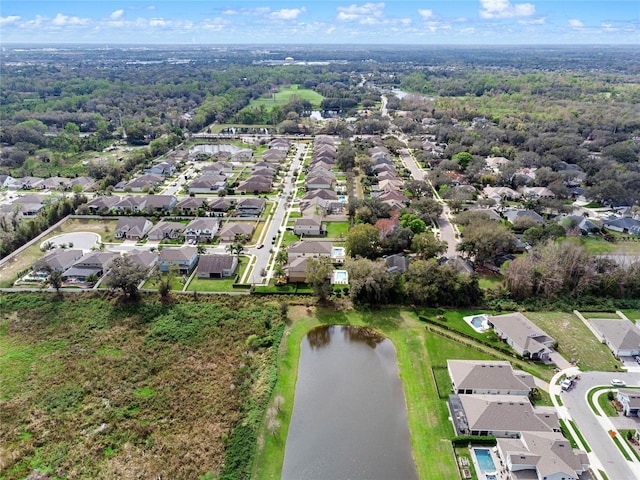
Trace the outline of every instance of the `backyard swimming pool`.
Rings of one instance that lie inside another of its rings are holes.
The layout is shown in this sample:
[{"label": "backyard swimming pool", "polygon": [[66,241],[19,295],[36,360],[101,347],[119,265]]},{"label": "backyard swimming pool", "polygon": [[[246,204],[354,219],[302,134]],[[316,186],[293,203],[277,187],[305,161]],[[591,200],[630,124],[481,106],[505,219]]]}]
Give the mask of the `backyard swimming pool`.
[{"label": "backyard swimming pool", "polygon": [[486,315],[476,315],[472,316],[468,316],[463,318],[473,329],[481,333],[488,331],[489,327]]},{"label": "backyard swimming pool", "polygon": [[495,471],[496,473],[496,467],[492,458],[490,451],[487,449],[479,449],[475,448],[473,451],[475,457],[480,471],[479,473],[483,474],[486,480],[496,480]]}]

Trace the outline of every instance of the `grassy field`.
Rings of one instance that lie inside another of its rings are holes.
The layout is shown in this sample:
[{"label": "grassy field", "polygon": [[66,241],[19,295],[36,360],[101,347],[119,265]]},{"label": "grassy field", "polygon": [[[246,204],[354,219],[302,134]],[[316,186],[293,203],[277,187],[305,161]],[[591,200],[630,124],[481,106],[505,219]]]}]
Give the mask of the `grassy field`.
[{"label": "grassy field", "polygon": [[573,237],[567,238],[567,241],[578,243],[584,246],[587,251],[593,255],[612,254],[618,254],[635,255],[640,254],[640,242],[636,241],[631,241],[621,240],[614,242],[609,242],[600,237],[590,236],[588,237]]},{"label": "grassy field", "polygon": [[347,232],[349,228],[349,222],[325,222],[327,233],[327,238],[340,238],[346,236]]},{"label": "grassy field", "polygon": [[580,311],[581,314],[587,319],[615,319],[619,320],[621,318],[614,312],[586,312]]},{"label": "grassy field", "polygon": [[419,477],[431,480],[456,478],[457,468],[452,446],[446,439],[452,438],[454,434],[451,424],[448,420],[448,412],[445,401],[439,398],[431,367],[446,365],[446,358],[487,359],[487,355],[438,336],[427,333],[422,325],[412,313],[392,309],[373,312],[337,312],[326,310],[314,310],[298,307],[290,310],[290,318],[294,321],[285,334],[286,342],[280,347],[279,375],[274,394],[283,398],[282,406],[277,418],[282,426],[272,435],[265,427],[260,437],[253,477],[257,479],[276,479],[280,478],[286,440],[293,403],[301,341],[308,331],[315,326],[326,324],[339,324],[371,327],[385,335],[394,343],[398,360],[400,375],[404,388],[414,457]]},{"label": "grassy field", "polygon": [[15,280],[18,273],[28,268],[38,259],[45,254],[40,249],[40,245],[44,242],[52,238],[61,234],[75,232],[93,232],[99,234],[103,242],[114,242],[113,234],[118,219],[108,220],[68,219],[61,227],[56,229],[39,241],[29,247],[11,260],[4,264],[0,270],[0,287],[10,287]]},{"label": "grassy field", "polygon": [[591,370],[614,371],[619,364],[605,345],[598,341],[585,325],[574,314],[555,312],[527,312],[526,316],[558,341],[558,350],[567,360],[576,359],[580,368],[585,371]]},{"label": "grassy field", "polygon": [[[137,305],[121,305],[106,295],[88,294],[58,299],[52,294],[3,294],[0,324],[0,477],[7,480],[25,478],[37,470],[48,478],[132,479],[137,478],[246,478],[256,442],[256,431],[272,387],[275,370],[275,353],[269,345],[280,340],[283,326],[276,303],[256,302],[244,297],[200,296],[197,301],[181,297],[162,305],[153,294]],[[254,334],[262,345],[248,354],[247,339]]]},{"label": "grassy field", "polygon": [[309,89],[299,88],[299,85],[292,85],[288,87],[281,87],[278,92],[266,97],[262,97],[251,101],[251,103],[245,108],[252,109],[262,106],[269,109],[275,106],[279,106],[286,105],[292,97],[296,96],[304,100],[308,100],[312,105],[316,109],[320,107],[320,104],[324,98],[321,94]]},{"label": "grassy field", "polygon": [[621,310],[630,320],[635,321],[640,320],[640,310]]}]

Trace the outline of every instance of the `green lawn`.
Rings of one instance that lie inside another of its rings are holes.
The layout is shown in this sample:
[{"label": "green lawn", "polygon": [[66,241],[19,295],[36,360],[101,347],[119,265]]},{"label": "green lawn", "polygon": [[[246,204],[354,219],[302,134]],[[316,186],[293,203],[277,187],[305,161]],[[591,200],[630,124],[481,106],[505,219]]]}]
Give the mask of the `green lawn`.
[{"label": "green lawn", "polygon": [[[295,319],[285,333],[285,340],[280,349],[278,381],[274,390],[274,397],[281,396],[283,400],[277,417],[281,425],[273,436],[265,427],[259,439],[259,447],[253,470],[253,479],[280,479],[284,450],[293,404],[301,340],[311,328],[324,324],[338,324],[371,327],[383,334],[392,341],[396,349],[401,379],[403,383],[407,404],[409,425],[414,456],[419,477],[426,480],[432,480],[457,478],[457,467],[452,445],[447,440],[454,436],[452,425],[448,420],[448,412],[445,401],[439,398],[430,368],[435,364],[431,354],[441,355],[449,351],[449,341],[427,333],[415,315],[394,309],[356,312],[336,312],[332,310],[320,310],[316,312],[300,307],[290,308],[290,318]],[[487,358],[480,353],[460,346],[454,346],[455,352],[460,354],[460,358]],[[439,358],[441,366],[444,358]]]},{"label": "green lawn", "polygon": [[344,238],[346,235],[349,228],[349,222],[325,222],[327,233],[327,238]]},{"label": "green lawn", "polygon": [[482,274],[479,279],[479,286],[485,290],[498,288],[502,285],[504,278],[503,276],[494,274]]},{"label": "green lawn", "polygon": [[598,403],[604,414],[609,417],[617,417],[616,411],[612,404],[612,401],[608,399],[608,394],[601,394],[598,398]]},{"label": "green lawn", "polygon": [[[194,276],[186,289],[187,291],[210,292],[232,292],[237,290],[233,288],[233,284],[236,283],[236,275],[230,278],[220,279],[201,279]],[[249,262],[248,257],[241,256],[239,260],[239,267],[237,271],[237,278],[240,279],[244,273]]]},{"label": "green lawn", "polygon": [[587,319],[618,319],[619,321],[620,317],[614,312],[586,312],[580,311],[581,314]]},{"label": "green lawn", "polygon": [[296,96],[304,100],[308,100],[314,108],[319,108],[321,103],[324,98],[322,95],[310,89],[299,88],[299,85],[292,85],[288,87],[281,87],[278,92],[271,95],[253,100],[251,102],[246,108],[250,109],[259,108],[261,105],[268,109],[272,107],[286,105],[292,97]]},{"label": "green lawn", "polygon": [[558,350],[567,360],[576,359],[580,368],[584,371],[592,370],[601,371],[615,371],[619,364],[605,345],[598,341],[585,325],[574,314],[557,312],[527,312],[526,316],[558,341]]},{"label": "green lawn", "polygon": [[640,242],[621,240],[614,242],[609,242],[600,237],[589,236],[587,237],[572,237],[565,239],[568,241],[581,244],[590,254],[597,255],[613,253],[626,254],[640,254]]},{"label": "green lawn", "polygon": [[[172,278],[171,285],[171,289],[174,291],[183,291],[184,285],[182,282],[182,275],[176,275]],[[142,289],[148,289],[152,290],[157,289],[156,279],[153,276],[147,280],[143,285]],[[163,274],[163,278],[167,275]]]},{"label": "green lawn", "polygon": [[640,310],[621,310],[631,321],[640,320]]}]

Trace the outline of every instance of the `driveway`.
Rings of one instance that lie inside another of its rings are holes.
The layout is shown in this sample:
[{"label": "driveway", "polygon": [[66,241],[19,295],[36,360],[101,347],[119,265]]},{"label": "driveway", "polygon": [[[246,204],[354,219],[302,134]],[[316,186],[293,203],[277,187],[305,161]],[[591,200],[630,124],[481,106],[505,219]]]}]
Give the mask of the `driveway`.
[{"label": "driveway", "polygon": [[560,393],[562,402],[590,447],[593,453],[605,471],[609,479],[640,479],[640,462],[628,462],[611,439],[608,431],[615,423],[615,418],[610,419],[597,416],[593,413],[587,402],[587,392],[596,386],[609,386],[612,378],[618,378],[624,381],[629,385],[640,386],[640,373],[584,372],[580,373],[581,379],[576,382],[571,390]]}]

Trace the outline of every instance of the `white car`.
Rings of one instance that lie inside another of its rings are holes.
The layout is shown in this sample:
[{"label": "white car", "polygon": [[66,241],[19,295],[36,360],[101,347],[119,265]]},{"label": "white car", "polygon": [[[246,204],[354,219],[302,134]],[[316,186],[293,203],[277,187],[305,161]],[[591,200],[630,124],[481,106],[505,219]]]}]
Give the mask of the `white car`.
[{"label": "white car", "polygon": [[615,379],[611,380],[611,385],[614,386],[618,387],[622,387],[626,386],[626,383],[623,381],[619,379]]}]

